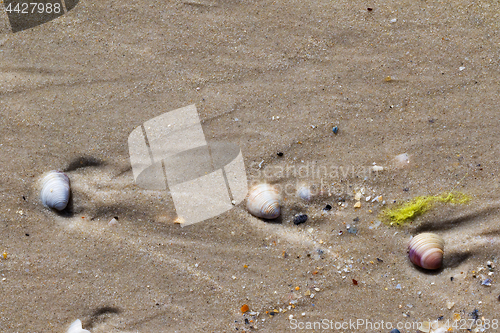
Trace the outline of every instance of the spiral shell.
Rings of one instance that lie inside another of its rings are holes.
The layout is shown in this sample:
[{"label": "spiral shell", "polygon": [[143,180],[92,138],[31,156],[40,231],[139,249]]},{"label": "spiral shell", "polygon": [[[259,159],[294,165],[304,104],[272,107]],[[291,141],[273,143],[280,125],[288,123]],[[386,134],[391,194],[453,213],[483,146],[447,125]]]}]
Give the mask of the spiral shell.
[{"label": "spiral shell", "polygon": [[412,263],[422,268],[431,270],[440,268],[442,264],[444,251],[444,241],[441,236],[433,233],[423,233],[416,236],[411,239],[408,246],[409,252],[409,258]]},{"label": "spiral shell", "polygon": [[53,170],[49,172],[42,178],[41,183],[42,189],[41,187],[40,198],[44,206],[60,211],[65,209],[68,203],[70,195],[70,181],[68,176],[62,172]]},{"label": "spiral shell", "polygon": [[247,200],[247,208],[250,213],[255,216],[260,218],[269,219],[274,219],[280,216],[281,211],[280,206],[280,197],[279,193],[277,189],[271,185],[267,184],[260,184],[253,187],[249,192]]}]

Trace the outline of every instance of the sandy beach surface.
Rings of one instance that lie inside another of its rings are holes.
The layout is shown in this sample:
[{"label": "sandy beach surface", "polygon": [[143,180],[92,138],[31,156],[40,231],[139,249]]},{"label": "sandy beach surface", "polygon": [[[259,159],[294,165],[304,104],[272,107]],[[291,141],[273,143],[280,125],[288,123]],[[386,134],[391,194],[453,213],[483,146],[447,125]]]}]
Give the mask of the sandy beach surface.
[{"label": "sandy beach surface", "polygon": [[[121,0],[81,0],[66,15],[14,34],[5,11],[0,14],[0,254],[0,332],[63,332],[78,318],[92,332],[389,332],[399,324],[400,332],[418,332],[412,323],[439,320],[439,326],[455,324],[448,332],[499,332],[500,306],[498,281],[500,234],[499,150],[500,6],[499,1],[254,1],[204,0],[132,2]],[[249,184],[267,182],[282,188],[282,216],[274,223],[250,216],[243,202],[219,216],[183,228],[176,224],[177,213],[168,191],[142,189],[134,183],[127,139],[134,128],[162,114],[194,103],[207,141],[233,143],[241,148]],[[379,214],[383,209],[421,195],[434,195],[455,189],[473,198],[467,205],[440,205],[401,228],[380,223]],[[443,268],[433,273],[416,268],[407,258],[407,244],[411,236],[427,231],[439,234],[446,242]],[[57,214],[41,205],[37,182],[47,170],[64,170],[71,180],[72,202],[68,214]],[[310,187],[313,198],[304,201],[295,192],[302,187]],[[307,221],[296,226],[292,221],[296,214],[307,214]],[[399,163],[394,157],[407,153],[409,163]],[[371,172],[375,164],[384,170]]]}]

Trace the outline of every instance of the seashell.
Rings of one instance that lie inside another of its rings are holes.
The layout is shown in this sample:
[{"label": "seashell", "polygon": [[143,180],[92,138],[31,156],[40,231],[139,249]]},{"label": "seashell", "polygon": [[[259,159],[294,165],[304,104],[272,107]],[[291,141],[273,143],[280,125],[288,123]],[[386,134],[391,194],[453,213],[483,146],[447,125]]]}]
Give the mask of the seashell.
[{"label": "seashell", "polygon": [[409,258],[412,263],[422,268],[431,270],[441,268],[444,251],[444,241],[442,237],[433,233],[423,233],[416,236],[411,239],[408,246],[409,252]]},{"label": "seashell", "polygon": [[312,195],[311,191],[309,187],[308,187],[303,186],[298,189],[297,194],[300,198],[306,201],[310,201],[312,199]]},{"label": "seashell", "polygon": [[90,331],[83,329],[82,326],[81,320],[77,319],[71,324],[67,331],[67,333],[90,333]]},{"label": "seashell", "polygon": [[68,176],[62,172],[53,170],[49,172],[42,178],[41,183],[42,188],[40,193],[40,197],[43,204],[46,207],[54,209],[61,211],[61,210],[65,209],[68,203],[70,195],[70,181]]},{"label": "seashell", "polygon": [[260,184],[253,187],[249,192],[247,200],[247,208],[250,213],[255,216],[260,218],[269,219],[274,219],[280,216],[281,211],[280,206],[280,195],[278,191],[274,186],[267,184]]}]

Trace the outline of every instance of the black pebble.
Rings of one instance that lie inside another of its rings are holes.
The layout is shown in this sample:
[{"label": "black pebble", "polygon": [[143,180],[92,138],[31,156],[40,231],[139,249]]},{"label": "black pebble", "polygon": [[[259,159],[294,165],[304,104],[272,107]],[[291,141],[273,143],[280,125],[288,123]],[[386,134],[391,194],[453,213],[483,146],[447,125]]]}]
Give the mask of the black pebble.
[{"label": "black pebble", "polygon": [[26,233],[25,236],[29,236],[29,233]]},{"label": "black pebble", "polygon": [[328,204],[324,207],[326,208],[323,208],[323,210],[328,211],[332,209],[332,206]]},{"label": "black pebble", "polygon": [[470,312],[471,317],[475,320],[478,320],[479,316],[479,311],[480,310],[476,309],[471,313]]},{"label": "black pebble", "polygon": [[308,216],[304,214],[302,214],[294,217],[293,222],[296,225],[298,225],[306,222],[308,218]]},{"label": "black pebble", "polygon": [[454,279],[454,277],[450,277],[450,281],[453,281]]},{"label": "black pebble", "polygon": [[401,333],[398,329],[394,329],[389,332],[391,333]]},{"label": "black pebble", "polygon": [[278,152],[277,155],[280,157],[284,155],[282,152]]}]

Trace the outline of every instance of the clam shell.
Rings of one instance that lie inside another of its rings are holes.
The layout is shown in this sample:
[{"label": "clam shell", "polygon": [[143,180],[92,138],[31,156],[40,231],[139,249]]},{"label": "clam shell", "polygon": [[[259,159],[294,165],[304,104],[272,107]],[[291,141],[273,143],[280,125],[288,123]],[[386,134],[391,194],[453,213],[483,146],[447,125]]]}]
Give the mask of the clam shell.
[{"label": "clam shell", "polygon": [[42,189],[41,187],[40,197],[42,204],[46,207],[54,209],[61,211],[61,210],[65,209],[68,203],[70,195],[70,181],[68,176],[62,172],[53,170],[49,172],[42,178],[41,183]]},{"label": "clam shell", "polygon": [[247,208],[250,213],[255,216],[260,218],[269,219],[274,219],[280,216],[281,211],[280,206],[280,195],[278,191],[274,186],[267,184],[260,184],[253,187],[249,192],[247,200]]},{"label": "clam shell", "polygon": [[412,263],[422,268],[432,270],[440,268],[442,264],[444,251],[444,241],[442,237],[433,233],[423,233],[416,236],[411,239],[408,246],[409,252],[409,258]]}]

